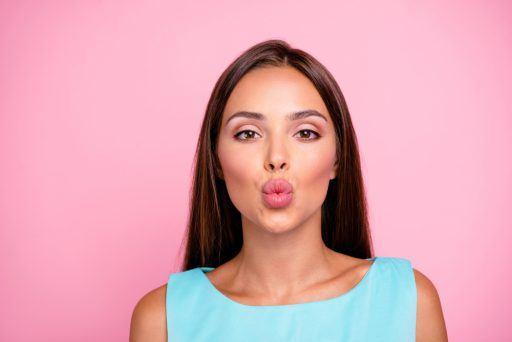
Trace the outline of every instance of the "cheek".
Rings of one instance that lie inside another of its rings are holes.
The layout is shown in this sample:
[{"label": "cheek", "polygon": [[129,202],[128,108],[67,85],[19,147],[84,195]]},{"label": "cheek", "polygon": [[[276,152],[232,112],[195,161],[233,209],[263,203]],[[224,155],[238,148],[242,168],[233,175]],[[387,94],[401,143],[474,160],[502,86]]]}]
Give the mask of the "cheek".
[{"label": "cheek", "polygon": [[297,154],[295,164],[300,165],[299,171],[295,173],[297,180],[301,205],[309,207],[307,208],[321,206],[326,196],[336,157],[335,152],[335,148],[331,143],[318,147],[314,153],[311,151]]},{"label": "cheek", "polygon": [[334,136],[330,135],[321,140],[321,142],[301,145],[299,145],[299,150],[296,151],[295,155],[297,159],[295,163],[299,172],[296,174],[301,178],[305,180],[317,180],[320,182],[328,182],[330,178],[336,158],[336,142]]},{"label": "cheek", "polygon": [[248,203],[250,199],[257,194],[258,188],[257,180],[258,180],[261,167],[258,168],[259,163],[257,153],[247,153],[247,148],[239,147],[233,144],[219,144],[218,156],[222,169],[225,184],[232,202],[239,211],[244,211],[243,207]]},{"label": "cheek", "polygon": [[330,153],[304,153],[299,155],[301,167],[298,176],[303,179],[316,180],[324,182],[324,181],[328,181],[332,170],[335,158]]}]

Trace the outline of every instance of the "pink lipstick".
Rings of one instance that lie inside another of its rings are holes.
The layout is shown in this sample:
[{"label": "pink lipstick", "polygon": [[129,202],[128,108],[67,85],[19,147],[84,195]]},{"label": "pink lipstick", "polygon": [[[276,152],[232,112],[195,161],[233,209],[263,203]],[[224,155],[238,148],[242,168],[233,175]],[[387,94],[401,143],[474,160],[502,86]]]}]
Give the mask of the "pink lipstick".
[{"label": "pink lipstick", "polygon": [[285,207],[291,203],[293,195],[293,189],[290,183],[283,179],[274,179],[265,183],[262,190],[263,194],[263,199],[266,204],[271,208],[280,208]]}]

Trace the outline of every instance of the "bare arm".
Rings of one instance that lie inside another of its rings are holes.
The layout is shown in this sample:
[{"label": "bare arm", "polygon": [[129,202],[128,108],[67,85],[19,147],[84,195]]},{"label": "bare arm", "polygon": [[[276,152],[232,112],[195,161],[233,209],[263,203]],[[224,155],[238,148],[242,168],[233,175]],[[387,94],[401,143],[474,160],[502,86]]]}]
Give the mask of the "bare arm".
[{"label": "bare arm", "polygon": [[417,293],[417,313],[416,336],[416,342],[444,342],[448,341],[447,333],[443,314],[440,299],[433,283],[424,274],[413,268],[416,283]]},{"label": "bare arm", "polygon": [[129,342],[167,342],[166,311],[165,303],[167,283],[149,292],[141,298],[136,305],[132,314],[130,329],[130,333]]}]

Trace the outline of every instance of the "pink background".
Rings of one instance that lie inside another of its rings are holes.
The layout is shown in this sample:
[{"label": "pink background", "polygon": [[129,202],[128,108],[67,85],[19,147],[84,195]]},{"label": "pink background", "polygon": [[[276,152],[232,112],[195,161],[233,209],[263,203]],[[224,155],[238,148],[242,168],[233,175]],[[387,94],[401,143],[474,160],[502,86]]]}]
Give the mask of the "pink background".
[{"label": "pink background", "polygon": [[363,1],[259,2],[217,1],[199,6],[196,2],[142,1],[2,1],[0,11],[0,341],[127,341],[132,308],[144,293],[163,284],[179,264],[179,247],[185,226],[193,154],[208,97],[222,70],[245,49],[268,38],[280,38],[315,55],[336,77],[346,97],[359,139],[370,208],[370,216],[377,256],[406,257],[435,283],[442,300],[450,341],[511,341],[512,331],[507,321],[512,315],[511,219],[512,185],[512,108],[510,100],[512,72],[512,6],[505,1]]}]

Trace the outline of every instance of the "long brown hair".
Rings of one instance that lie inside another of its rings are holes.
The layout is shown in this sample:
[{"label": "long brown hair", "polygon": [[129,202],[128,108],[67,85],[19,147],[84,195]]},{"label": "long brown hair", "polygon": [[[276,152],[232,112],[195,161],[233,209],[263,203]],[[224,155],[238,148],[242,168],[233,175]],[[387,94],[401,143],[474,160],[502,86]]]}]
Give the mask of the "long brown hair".
[{"label": "long brown hair", "polygon": [[194,158],[194,171],[190,195],[188,224],[185,238],[186,248],[181,270],[183,271],[200,266],[216,267],[232,259],[241,249],[243,242],[241,215],[230,200],[224,180],[219,177],[220,164],[216,152],[217,141],[223,113],[227,100],[235,86],[244,75],[254,68],[292,66],[311,80],[325,103],[333,122],[336,134],[336,150],[338,161],[337,177],[330,181],[325,201],[322,206],[322,217],[321,221],[322,239],[327,247],[341,253],[360,258],[369,258],[373,256],[372,245],[367,214],[367,206],[362,175],[357,141],[348,108],[343,95],[335,79],[321,63],[304,51],[293,48],[283,40],[271,39],[255,45],[244,52],[228,66],[216,83],[207,105]]}]

